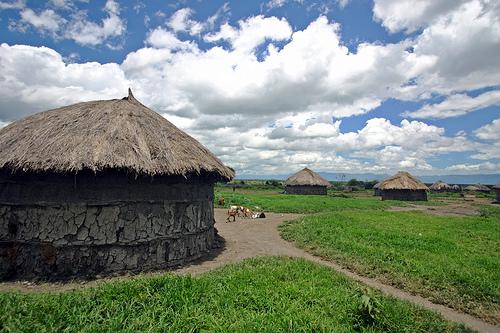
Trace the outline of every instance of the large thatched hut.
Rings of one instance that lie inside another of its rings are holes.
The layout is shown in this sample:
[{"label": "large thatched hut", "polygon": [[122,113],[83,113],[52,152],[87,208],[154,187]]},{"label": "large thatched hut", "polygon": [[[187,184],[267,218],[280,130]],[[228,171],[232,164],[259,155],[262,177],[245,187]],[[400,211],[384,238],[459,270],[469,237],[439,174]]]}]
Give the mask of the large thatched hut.
[{"label": "large thatched hut", "polygon": [[383,180],[379,186],[380,194],[383,200],[397,200],[420,201],[427,201],[427,193],[428,187],[419,180],[407,172],[400,171],[396,174]]},{"label": "large thatched hut", "polygon": [[453,191],[453,187],[448,184],[440,180],[430,186],[430,190],[434,192],[448,192]]},{"label": "large thatched hut", "polygon": [[499,203],[500,203],[500,183],[497,184],[493,186],[493,190],[495,191],[496,197],[496,202]]},{"label": "large thatched hut", "polygon": [[235,174],[202,145],[158,114],[141,104],[129,93],[128,98],[80,103],[36,114],[11,124],[0,131],[0,278],[61,278],[109,273],[114,271],[164,268],[198,258],[212,248],[214,240],[213,183],[220,180],[230,180]]},{"label": "large thatched hut", "polygon": [[332,185],[325,179],[315,172],[307,168],[305,168],[291,176],[284,182],[285,188],[285,193],[290,194],[315,195],[327,195],[327,188]]}]

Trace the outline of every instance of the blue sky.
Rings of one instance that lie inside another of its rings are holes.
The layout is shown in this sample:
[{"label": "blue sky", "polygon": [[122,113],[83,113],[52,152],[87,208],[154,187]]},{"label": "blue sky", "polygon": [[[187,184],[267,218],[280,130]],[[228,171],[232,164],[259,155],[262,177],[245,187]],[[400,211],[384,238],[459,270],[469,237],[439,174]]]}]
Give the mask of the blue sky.
[{"label": "blue sky", "polygon": [[35,112],[85,100],[124,97],[129,86],[140,100],[201,141],[242,176],[284,174],[308,166],[320,171],[389,173],[405,169],[416,174],[453,174],[500,173],[500,7],[489,0],[423,0],[417,3],[410,1],[368,0],[164,1],[0,0],[0,127]]}]

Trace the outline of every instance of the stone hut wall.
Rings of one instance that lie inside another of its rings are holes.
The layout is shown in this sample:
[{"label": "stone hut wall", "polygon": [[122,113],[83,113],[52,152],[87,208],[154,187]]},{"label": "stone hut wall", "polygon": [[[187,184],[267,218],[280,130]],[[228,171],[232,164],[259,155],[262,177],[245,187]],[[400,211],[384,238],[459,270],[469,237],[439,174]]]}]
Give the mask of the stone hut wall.
[{"label": "stone hut wall", "polygon": [[285,193],[288,194],[309,195],[327,195],[327,187],[325,186],[285,186]]},{"label": "stone hut wall", "polygon": [[125,270],[134,271],[165,268],[197,259],[212,248],[214,240],[213,183],[201,178],[190,179],[161,177],[155,178],[137,178],[110,173],[99,175],[59,176],[55,175],[0,175],[0,279],[29,278],[65,279],[71,277],[85,277]]},{"label": "stone hut wall", "polygon": [[424,190],[380,190],[382,200],[392,200],[413,201],[427,201],[427,192]]}]

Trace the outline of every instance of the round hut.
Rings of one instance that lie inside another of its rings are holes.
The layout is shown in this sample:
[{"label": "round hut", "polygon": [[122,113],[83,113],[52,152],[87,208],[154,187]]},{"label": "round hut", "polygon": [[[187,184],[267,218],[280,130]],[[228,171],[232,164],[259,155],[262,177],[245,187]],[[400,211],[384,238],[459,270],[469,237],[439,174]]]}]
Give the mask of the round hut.
[{"label": "round hut", "polygon": [[490,193],[491,191],[491,189],[487,186],[480,184],[473,184],[475,185],[470,185],[464,188],[464,190],[474,192]]},{"label": "round hut", "polygon": [[331,186],[330,182],[329,182],[318,174],[307,168],[305,168],[291,176],[284,182],[286,194],[316,195],[327,195],[327,188]]},{"label": "round hut", "polygon": [[500,183],[497,184],[493,186],[493,190],[495,191],[496,197],[496,203],[500,203]]},{"label": "round hut", "polygon": [[381,183],[382,182],[380,182],[376,183],[373,187],[374,192],[374,196],[381,196],[381,193],[379,188]]},{"label": "round hut", "polygon": [[456,184],[452,186],[452,191],[457,192],[461,192],[461,187],[458,185]]},{"label": "round hut", "polygon": [[396,174],[383,180],[380,184],[379,188],[382,200],[395,200],[418,201],[427,201],[427,193],[428,187],[419,180],[407,172],[400,171]]},{"label": "round hut", "polygon": [[434,192],[448,192],[453,191],[453,187],[448,184],[440,180],[430,186],[430,190]]},{"label": "round hut", "polygon": [[27,278],[62,279],[70,277],[85,277],[125,270],[136,271],[170,267],[198,258],[212,249],[214,240],[213,186],[215,182],[231,180],[235,173],[197,141],[176,127],[160,115],[141,104],[130,92],[127,98],[110,100],[84,102],[36,114],[15,122],[0,130],[0,279]]},{"label": "round hut", "polygon": [[470,186],[466,186],[464,189],[464,191],[470,191],[468,192],[476,191],[478,190],[477,186],[473,185],[468,185]]},{"label": "round hut", "polygon": [[477,188],[477,190],[475,191],[485,193],[490,193],[491,191],[491,190],[488,186],[481,184],[475,184],[475,185]]}]

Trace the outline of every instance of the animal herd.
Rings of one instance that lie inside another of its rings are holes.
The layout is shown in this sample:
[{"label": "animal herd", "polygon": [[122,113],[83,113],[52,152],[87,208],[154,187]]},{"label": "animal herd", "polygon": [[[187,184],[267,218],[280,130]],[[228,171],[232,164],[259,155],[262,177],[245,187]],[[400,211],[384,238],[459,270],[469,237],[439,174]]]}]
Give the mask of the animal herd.
[{"label": "animal herd", "polygon": [[[243,206],[231,205],[228,210],[227,213],[227,217],[226,222],[230,222],[232,217],[232,221],[235,222],[237,217],[256,219],[257,218],[265,218],[265,214],[262,212],[254,212],[249,208]],[[217,200],[220,207],[225,205],[225,201],[224,197],[222,197]]]}]

